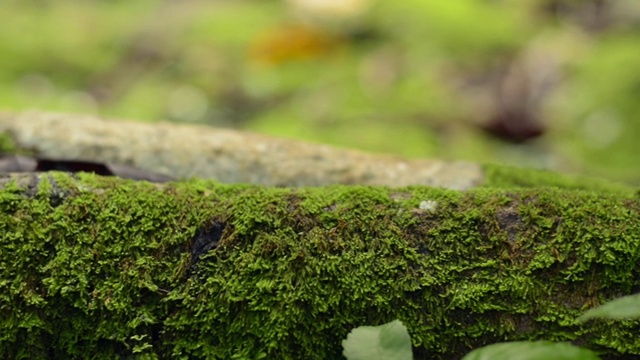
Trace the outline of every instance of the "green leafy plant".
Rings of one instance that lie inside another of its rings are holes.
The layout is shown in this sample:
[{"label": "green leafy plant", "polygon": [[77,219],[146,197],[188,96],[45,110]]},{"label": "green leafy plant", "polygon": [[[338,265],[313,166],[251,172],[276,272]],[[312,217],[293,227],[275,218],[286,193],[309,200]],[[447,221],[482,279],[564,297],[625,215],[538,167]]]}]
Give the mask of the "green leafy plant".
[{"label": "green leafy plant", "polygon": [[596,354],[589,350],[572,345],[568,343],[562,343],[547,341],[518,341],[493,344],[475,350],[466,355],[462,360],[538,360],[545,359],[568,360],[595,360],[600,358]]},{"label": "green leafy plant", "polygon": [[625,296],[614,300],[595,308],[589,310],[578,318],[577,321],[584,322],[588,320],[596,318],[618,320],[625,320],[640,319],[640,293],[638,294]]},{"label": "green leafy plant", "polygon": [[354,329],[348,334],[347,339],[342,341],[343,351],[343,355],[350,360],[382,360],[386,359],[405,360],[413,360],[410,336],[405,325],[399,319],[379,326],[362,326]]},{"label": "green leafy plant", "polygon": [[[410,339],[406,326],[399,320],[395,320],[389,323],[378,326],[363,326],[353,329],[342,343],[344,356],[349,360],[375,360],[379,359],[398,360],[408,360],[413,359]],[[517,341],[489,345],[475,350],[466,355],[462,360],[542,360],[547,359],[570,360],[594,360],[600,358],[590,350],[572,345],[568,343],[545,341]],[[615,320],[627,320],[640,319],[640,293],[619,298],[595,308],[591,309],[576,319],[580,323],[596,318]]]}]

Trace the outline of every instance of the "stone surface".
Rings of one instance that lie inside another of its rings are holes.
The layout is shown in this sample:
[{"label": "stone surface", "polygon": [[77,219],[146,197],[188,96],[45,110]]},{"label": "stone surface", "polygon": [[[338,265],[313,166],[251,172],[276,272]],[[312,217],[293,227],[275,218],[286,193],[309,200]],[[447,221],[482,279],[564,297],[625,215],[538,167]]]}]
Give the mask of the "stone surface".
[{"label": "stone surface", "polygon": [[147,123],[118,121],[91,116],[36,112],[14,114],[3,112],[0,116],[0,133],[8,133],[19,149],[24,149],[42,157],[117,163],[178,178],[198,177],[215,179],[225,183],[250,183],[274,186],[316,186],[332,184],[386,185],[390,186],[425,185],[461,190],[468,189],[481,184],[484,180],[482,169],[478,164],[421,159],[405,159],[397,157],[370,154],[327,146],[265,136],[252,133],[201,126],[166,123]]}]

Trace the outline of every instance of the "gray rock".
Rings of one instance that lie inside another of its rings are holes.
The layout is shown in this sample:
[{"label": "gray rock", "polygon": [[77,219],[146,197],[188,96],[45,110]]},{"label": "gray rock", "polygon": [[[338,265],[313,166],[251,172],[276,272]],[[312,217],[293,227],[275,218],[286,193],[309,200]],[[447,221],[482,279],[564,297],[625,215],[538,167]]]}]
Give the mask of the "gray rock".
[{"label": "gray rock", "polygon": [[274,186],[313,186],[339,184],[385,185],[389,186],[424,185],[462,190],[479,185],[483,180],[483,173],[479,164],[421,159],[406,159],[397,157],[371,154],[327,146],[277,138],[246,132],[200,126],[161,122],[152,124],[139,122],[116,121],[92,116],[37,112],[13,113],[1,112],[0,117],[0,132],[8,133],[19,149],[27,149],[39,157],[106,162],[131,166],[177,178],[212,178],[225,183],[250,183]]}]

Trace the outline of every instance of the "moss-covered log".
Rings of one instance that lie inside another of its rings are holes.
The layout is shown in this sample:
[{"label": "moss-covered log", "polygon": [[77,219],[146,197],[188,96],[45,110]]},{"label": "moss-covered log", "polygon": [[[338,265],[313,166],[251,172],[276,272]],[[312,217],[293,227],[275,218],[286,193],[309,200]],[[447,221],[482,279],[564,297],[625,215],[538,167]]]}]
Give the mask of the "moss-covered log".
[{"label": "moss-covered log", "polygon": [[462,192],[424,187],[393,189],[381,187],[339,186],[291,189],[219,184],[205,181],[153,184],[79,174],[50,173],[14,176],[0,180],[0,358],[113,358],[139,354],[143,358],[278,359],[341,359],[341,341],[354,326],[381,324],[399,317],[409,328],[417,359],[457,359],[473,348],[494,342],[525,339],[567,340],[615,356],[640,354],[639,322],[574,324],[574,319],[586,309],[613,298],[640,291],[640,200],[633,192],[577,190],[549,187],[527,188],[483,188]]}]

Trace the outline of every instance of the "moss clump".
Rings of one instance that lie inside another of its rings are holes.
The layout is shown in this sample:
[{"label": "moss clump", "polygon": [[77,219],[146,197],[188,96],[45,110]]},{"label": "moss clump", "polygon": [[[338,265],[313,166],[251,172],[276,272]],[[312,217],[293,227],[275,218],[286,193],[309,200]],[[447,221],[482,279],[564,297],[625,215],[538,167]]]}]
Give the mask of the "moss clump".
[{"label": "moss clump", "polygon": [[[224,185],[202,181],[158,185],[85,175],[74,177],[58,173],[6,182],[0,193],[0,358],[111,358],[138,355],[150,358],[273,359],[341,359],[340,342],[354,326],[382,324],[399,317],[409,328],[417,358],[454,359],[474,348],[497,341],[537,339],[573,341],[607,354],[640,354],[639,322],[578,325],[572,321],[585,309],[622,295],[640,291],[640,204],[637,198],[619,194],[549,188],[500,190],[489,188],[458,192],[423,187],[396,188],[348,186],[290,189]],[[421,209],[423,200],[435,206]]]},{"label": "moss clump", "polygon": [[15,145],[13,141],[10,136],[4,133],[0,132],[0,153],[12,153],[16,151]]},{"label": "moss clump", "polygon": [[599,178],[587,177],[565,174],[561,174],[549,171],[492,164],[485,164],[483,167],[486,179],[484,187],[505,188],[527,188],[547,186],[568,189],[575,189],[590,190],[625,195],[633,193],[634,189],[627,184],[613,182]]}]

